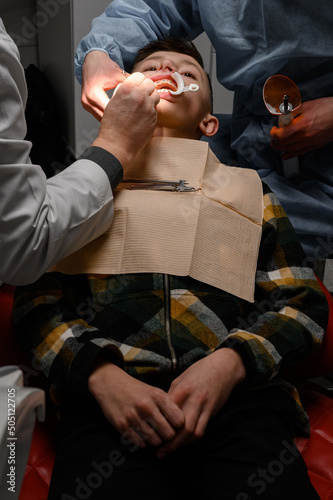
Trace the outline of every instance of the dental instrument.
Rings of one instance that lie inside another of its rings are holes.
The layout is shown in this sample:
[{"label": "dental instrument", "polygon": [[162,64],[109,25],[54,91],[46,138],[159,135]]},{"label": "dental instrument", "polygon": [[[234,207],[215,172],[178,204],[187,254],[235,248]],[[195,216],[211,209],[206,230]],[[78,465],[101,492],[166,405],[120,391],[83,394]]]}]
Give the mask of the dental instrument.
[{"label": "dental instrument", "polygon": [[[279,116],[278,123],[280,128],[281,127],[288,125],[294,118],[293,112],[301,106],[301,98],[299,90],[293,81],[288,77],[281,75],[273,75],[266,80],[263,89],[263,99],[266,107],[271,114]],[[283,161],[283,173],[286,178],[291,178],[298,177],[300,173],[298,156]]]}]

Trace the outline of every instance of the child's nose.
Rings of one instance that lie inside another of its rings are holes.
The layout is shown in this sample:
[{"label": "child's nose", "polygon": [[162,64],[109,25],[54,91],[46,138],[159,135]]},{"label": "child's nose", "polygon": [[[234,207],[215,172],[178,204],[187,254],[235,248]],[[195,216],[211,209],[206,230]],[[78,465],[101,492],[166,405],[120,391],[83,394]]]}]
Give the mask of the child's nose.
[{"label": "child's nose", "polygon": [[175,72],[177,68],[176,69],[176,65],[172,60],[168,59],[162,62],[162,69],[165,70],[172,72]]}]

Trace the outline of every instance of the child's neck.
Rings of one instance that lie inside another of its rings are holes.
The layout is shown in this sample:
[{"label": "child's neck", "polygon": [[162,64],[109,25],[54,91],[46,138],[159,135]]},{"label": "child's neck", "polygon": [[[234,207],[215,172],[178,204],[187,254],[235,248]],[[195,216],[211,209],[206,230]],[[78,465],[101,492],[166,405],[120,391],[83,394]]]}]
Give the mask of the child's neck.
[{"label": "child's neck", "polygon": [[174,129],[165,127],[156,127],[156,128],[153,134],[153,137],[164,137],[181,138],[186,139],[199,140],[201,136],[201,133],[188,133],[188,131],[182,131],[178,129]]}]

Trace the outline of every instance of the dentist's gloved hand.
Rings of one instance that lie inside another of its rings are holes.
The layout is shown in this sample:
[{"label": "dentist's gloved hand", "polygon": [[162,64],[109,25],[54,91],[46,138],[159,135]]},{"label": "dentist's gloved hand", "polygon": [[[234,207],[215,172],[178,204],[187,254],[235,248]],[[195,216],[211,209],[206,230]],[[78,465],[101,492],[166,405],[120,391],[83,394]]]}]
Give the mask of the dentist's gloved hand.
[{"label": "dentist's gloved hand", "polygon": [[148,79],[141,73],[136,72],[130,75],[119,88],[116,94],[112,99],[108,101],[102,120],[98,136],[92,145],[101,147],[107,150],[117,157],[125,171],[127,166],[132,162],[135,157],[149,142],[156,127],[157,119],[157,115],[156,106],[160,99],[159,93],[155,90],[155,86],[152,80]]},{"label": "dentist's gloved hand", "polygon": [[104,110],[110,99],[105,91],[115,88],[118,84],[123,82],[128,75],[113,61],[109,57],[105,52],[96,50],[87,54],[82,69],[82,80],[81,101],[84,108],[100,121],[103,115]]}]

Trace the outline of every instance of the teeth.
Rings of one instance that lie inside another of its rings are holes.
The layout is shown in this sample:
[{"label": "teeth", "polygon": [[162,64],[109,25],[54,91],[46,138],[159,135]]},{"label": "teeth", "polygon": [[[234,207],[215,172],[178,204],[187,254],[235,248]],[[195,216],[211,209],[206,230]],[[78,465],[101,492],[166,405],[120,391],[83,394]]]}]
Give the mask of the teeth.
[{"label": "teeth", "polygon": [[175,82],[169,79],[162,79],[155,82],[155,87],[157,91],[166,91],[171,89],[172,90],[176,90],[177,88]]}]

